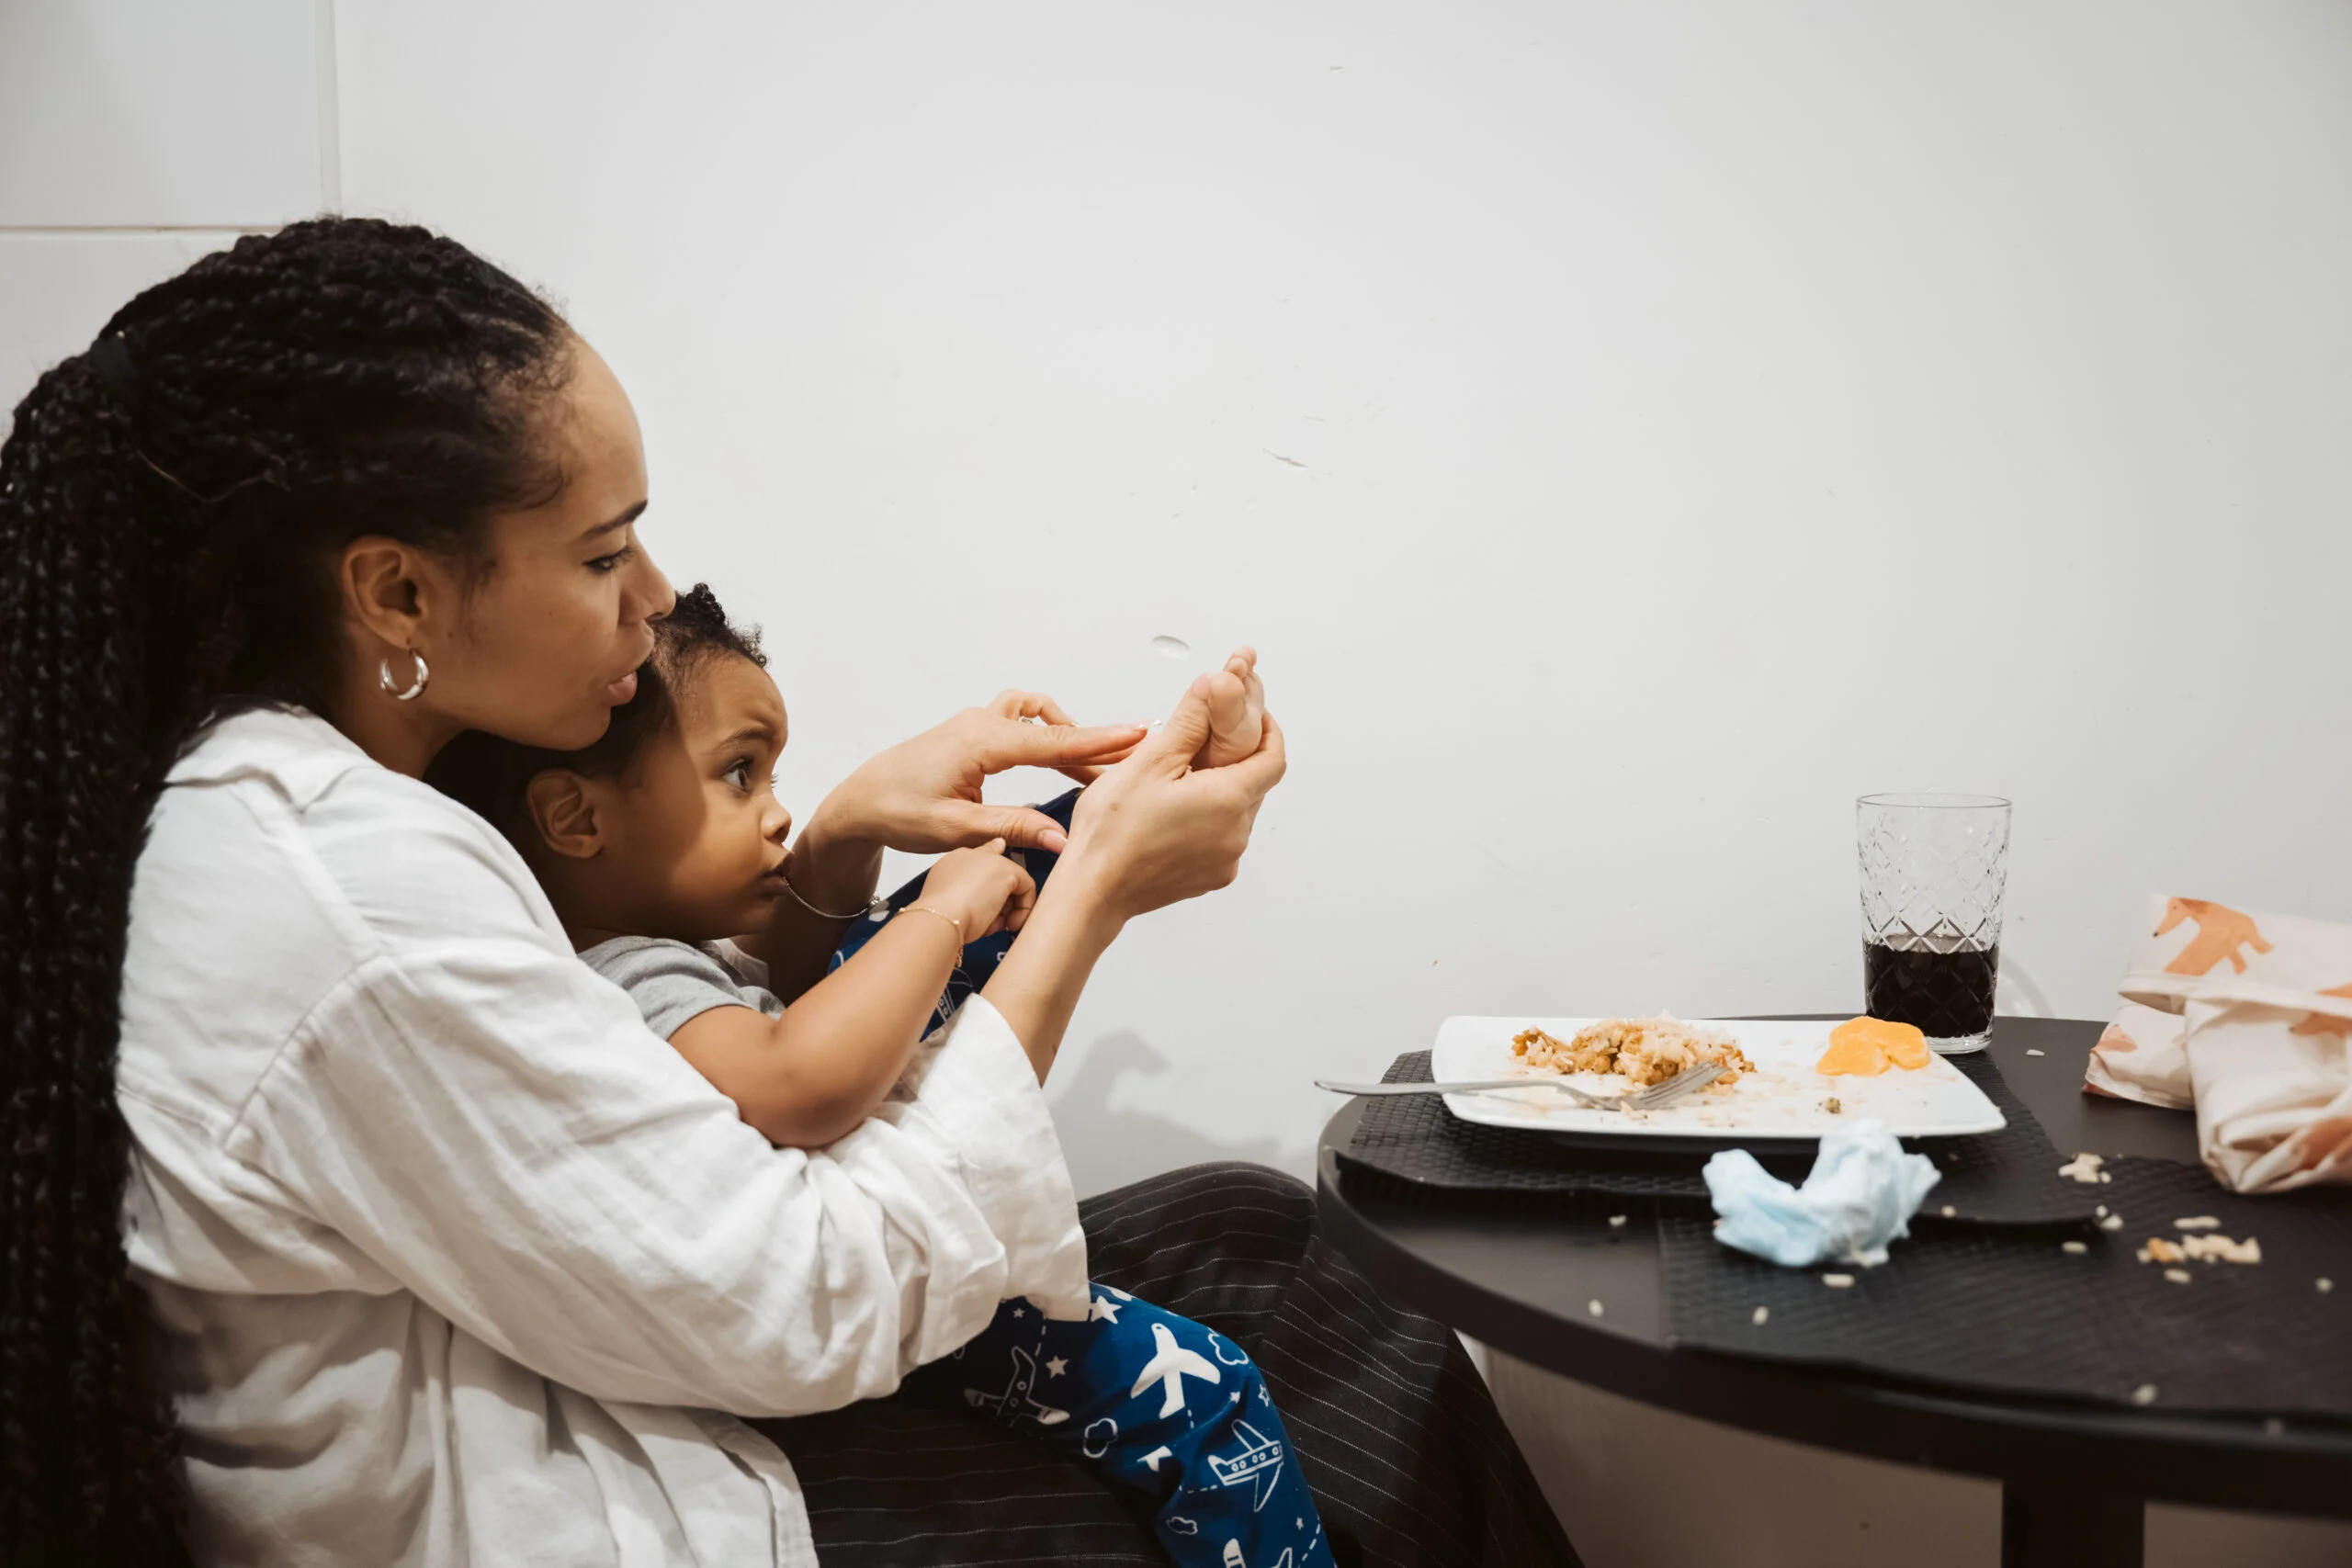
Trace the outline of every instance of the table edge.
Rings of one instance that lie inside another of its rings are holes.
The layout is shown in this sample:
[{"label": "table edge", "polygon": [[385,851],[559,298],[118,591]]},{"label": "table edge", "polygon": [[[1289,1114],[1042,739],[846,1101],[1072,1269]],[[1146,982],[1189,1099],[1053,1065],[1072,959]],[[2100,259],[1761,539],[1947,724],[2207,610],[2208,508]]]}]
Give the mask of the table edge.
[{"label": "table edge", "polygon": [[1935,1389],[1817,1363],[1784,1362],[1637,1339],[1600,1324],[1536,1307],[1435,1264],[1392,1239],[1348,1199],[1331,1129],[1361,1102],[1351,1100],[1327,1121],[1317,1147],[1317,1201],[1323,1232],[1383,1291],[1505,1354],[1616,1395],[1725,1426],[1860,1456],[2007,1481],[2030,1479],[2179,1504],[2259,1509],[2308,1517],[2352,1517],[2352,1428],[2290,1424],[2274,1435],[2256,1418],[2135,1411]]}]

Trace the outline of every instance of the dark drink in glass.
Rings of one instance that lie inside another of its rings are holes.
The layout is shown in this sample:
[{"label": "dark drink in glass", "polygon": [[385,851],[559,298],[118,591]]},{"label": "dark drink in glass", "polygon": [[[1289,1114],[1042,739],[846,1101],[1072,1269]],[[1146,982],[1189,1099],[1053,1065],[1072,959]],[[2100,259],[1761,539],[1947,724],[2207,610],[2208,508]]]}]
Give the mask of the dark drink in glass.
[{"label": "dark drink in glass", "polygon": [[1866,942],[1864,954],[1866,1010],[1872,1018],[1915,1025],[1932,1040],[1956,1040],[1987,1035],[1993,1016],[1998,962],[1998,946],[1981,947],[1897,930],[1882,941]]},{"label": "dark drink in glass", "polygon": [[1858,801],[1866,1009],[1871,1017],[1920,1027],[1931,1048],[1949,1055],[1982,1050],[1987,1041],[1994,1011],[2011,803],[1991,795],[1879,795]]}]

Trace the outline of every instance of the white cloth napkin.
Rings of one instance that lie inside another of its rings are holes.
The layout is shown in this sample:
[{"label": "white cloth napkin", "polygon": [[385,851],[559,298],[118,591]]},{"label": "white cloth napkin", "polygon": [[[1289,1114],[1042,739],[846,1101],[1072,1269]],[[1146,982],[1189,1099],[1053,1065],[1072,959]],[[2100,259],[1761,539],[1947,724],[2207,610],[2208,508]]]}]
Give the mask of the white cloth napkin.
[{"label": "white cloth napkin", "polygon": [[2121,991],[2128,1003],[2096,1047],[2086,1074],[2086,1089],[2197,1111],[2201,1157],[2223,1184],[2246,1193],[2352,1181],[2352,926],[2230,908],[2205,900],[2154,897]]}]

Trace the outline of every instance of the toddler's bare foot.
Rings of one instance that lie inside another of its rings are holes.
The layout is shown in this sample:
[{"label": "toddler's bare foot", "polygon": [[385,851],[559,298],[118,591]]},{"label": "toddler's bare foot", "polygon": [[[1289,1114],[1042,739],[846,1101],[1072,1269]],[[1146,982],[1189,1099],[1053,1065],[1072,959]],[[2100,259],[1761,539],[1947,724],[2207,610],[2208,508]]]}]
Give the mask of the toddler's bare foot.
[{"label": "toddler's bare foot", "polygon": [[1194,684],[1208,705],[1211,735],[1193,761],[1194,768],[1217,768],[1250,757],[1259,750],[1263,732],[1264,686],[1257,671],[1255,649],[1246,648],[1235,651],[1223,669],[1202,677]]}]

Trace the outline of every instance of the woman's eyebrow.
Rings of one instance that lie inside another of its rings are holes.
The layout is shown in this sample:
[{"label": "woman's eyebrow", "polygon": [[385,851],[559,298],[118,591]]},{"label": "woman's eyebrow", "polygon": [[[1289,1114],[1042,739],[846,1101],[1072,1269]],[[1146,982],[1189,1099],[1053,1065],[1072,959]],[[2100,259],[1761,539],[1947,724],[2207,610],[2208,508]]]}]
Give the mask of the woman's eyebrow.
[{"label": "woman's eyebrow", "polygon": [[583,532],[582,539],[590,539],[628,526],[639,518],[648,508],[649,500],[639,500],[615,517],[593,526]]}]

